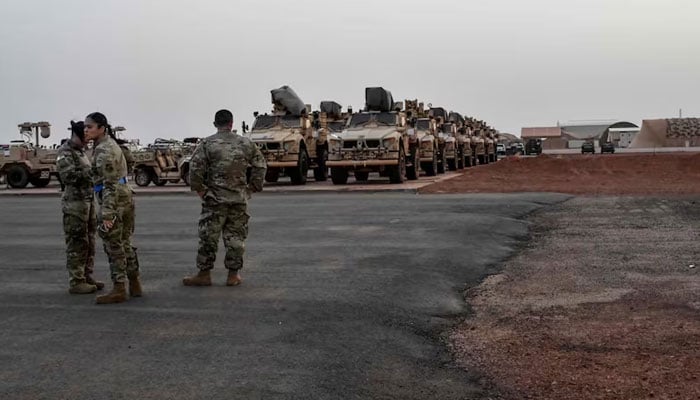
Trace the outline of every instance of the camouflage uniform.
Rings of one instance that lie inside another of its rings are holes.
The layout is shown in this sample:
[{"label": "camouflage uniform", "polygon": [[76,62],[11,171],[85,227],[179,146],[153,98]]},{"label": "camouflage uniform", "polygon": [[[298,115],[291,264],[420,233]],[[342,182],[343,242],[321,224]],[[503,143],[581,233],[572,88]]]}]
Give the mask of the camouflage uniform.
[{"label": "camouflage uniform", "polygon": [[74,286],[85,281],[87,276],[92,275],[94,268],[96,221],[95,201],[94,200],[90,160],[84,152],[82,147],[69,140],[64,143],[59,149],[56,162],[61,181],[65,188],[62,195],[63,226],[65,235],[67,262],[67,268],[69,273],[70,285]]},{"label": "camouflage uniform", "polygon": [[[254,143],[246,138],[226,130],[221,130],[216,134],[206,138],[199,143],[190,162],[190,183],[192,191],[204,193],[202,200],[202,209],[198,225],[199,239],[199,247],[196,262],[200,271],[207,271],[213,268],[218,246],[219,238],[222,234],[226,252],[224,263],[229,272],[240,270],[243,266],[244,247],[248,232],[247,202],[251,193],[261,191],[266,170],[266,164],[263,155]],[[246,176],[248,167],[252,167],[249,184]]]},{"label": "camouflage uniform", "polygon": [[[130,188],[132,194],[130,208],[130,212],[126,214],[123,222],[124,228],[129,234],[128,245],[132,250],[131,252],[127,252],[127,271],[134,271],[137,275],[139,267],[136,252],[137,248],[133,246],[133,235],[135,231],[135,200],[133,194],[133,189]],[[127,166],[127,174],[130,175],[133,173],[135,162],[135,160],[131,152],[127,146],[120,144],[119,146],[124,156]]]},{"label": "camouflage uniform", "polygon": [[128,259],[135,259],[134,251],[130,244],[131,231],[126,221],[133,221],[132,208],[132,195],[131,188],[126,184],[127,166],[125,158],[118,144],[107,135],[96,141],[93,153],[93,170],[95,189],[100,207],[98,215],[98,221],[110,220],[114,221],[113,227],[106,232],[100,227],[98,231],[104,245],[104,250],[108,257],[110,265],[111,278],[114,283],[125,283],[128,274],[138,276],[138,265],[128,263]]}]

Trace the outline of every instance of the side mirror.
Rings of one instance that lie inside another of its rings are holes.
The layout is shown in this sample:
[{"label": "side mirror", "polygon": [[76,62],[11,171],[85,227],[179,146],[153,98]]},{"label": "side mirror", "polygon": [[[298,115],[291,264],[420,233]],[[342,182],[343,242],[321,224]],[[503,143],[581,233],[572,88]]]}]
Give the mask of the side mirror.
[{"label": "side mirror", "polygon": [[258,111],[254,111],[253,114],[254,117],[257,118],[259,114],[259,113]]}]

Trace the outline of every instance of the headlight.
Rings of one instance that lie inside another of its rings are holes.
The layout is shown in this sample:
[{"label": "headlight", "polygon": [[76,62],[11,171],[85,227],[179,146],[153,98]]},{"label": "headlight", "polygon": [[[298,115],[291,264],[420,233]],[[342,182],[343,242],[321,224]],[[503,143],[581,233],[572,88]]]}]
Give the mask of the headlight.
[{"label": "headlight", "polygon": [[383,147],[388,148],[392,148],[396,146],[396,138],[387,138],[389,139],[384,139],[382,143]]},{"label": "headlight", "polygon": [[283,147],[286,152],[290,152],[293,150],[294,150],[296,142],[294,141],[286,141],[284,142],[283,143]]}]

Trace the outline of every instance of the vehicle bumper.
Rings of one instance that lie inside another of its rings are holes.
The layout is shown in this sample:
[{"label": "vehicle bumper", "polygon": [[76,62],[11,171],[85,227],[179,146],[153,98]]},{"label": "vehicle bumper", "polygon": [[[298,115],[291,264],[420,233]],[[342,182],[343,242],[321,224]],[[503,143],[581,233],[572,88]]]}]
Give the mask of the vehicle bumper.
[{"label": "vehicle bumper", "polygon": [[343,160],[339,161],[327,161],[326,164],[329,167],[352,167],[357,168],[379,166],[394,166],[399,164],[399,160]]}]

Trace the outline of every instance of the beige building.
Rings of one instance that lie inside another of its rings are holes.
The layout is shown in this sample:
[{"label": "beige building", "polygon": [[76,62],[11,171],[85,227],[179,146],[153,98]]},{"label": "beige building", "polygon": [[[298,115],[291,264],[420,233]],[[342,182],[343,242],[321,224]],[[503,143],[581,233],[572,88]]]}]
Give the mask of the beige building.
[{"label": "beige building", "polygon": [[635,148],[677,147],[700,147],[700,118],[675,118],[668,119],[644,120],[640,131],[633,141],[630,147]]}]

